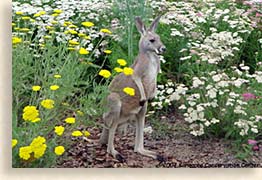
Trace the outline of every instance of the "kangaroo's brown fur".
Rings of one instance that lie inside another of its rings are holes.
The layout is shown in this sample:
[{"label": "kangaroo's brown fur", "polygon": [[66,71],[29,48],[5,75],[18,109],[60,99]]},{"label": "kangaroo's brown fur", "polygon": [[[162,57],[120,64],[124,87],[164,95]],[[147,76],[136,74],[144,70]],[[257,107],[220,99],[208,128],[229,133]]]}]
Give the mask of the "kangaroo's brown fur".
[{"label": "kangaroo's brown fur", "polygon": [[[151,99],[155,96],[157,83],[156,81],[157,75],[160,70],[160,62],[158,54],[165,51],[165,47],[161,41],[160,38],[155,32],[156,27],[160,18],[159,16],[153,21],[149,29],[146,28],[141,19],[138,17],[135,19],[137,28],[141,35],[139,46],[139,53],[134,63],[131,67],[134,71],[132,76],[127,76],[123,73],[116,76],[111,83],[109,87],[110,93],[107,98],[107,105],[108,111],[103,114],[104,128],[99,141],[103,144],[108,144],[106,151],[122,162],[124,159],[114,148],[114,137],[117,127],[131,119],[135,120],[136,124],[136,128],[135,151],[147,156],[155,158],[160,158],[155,152],[144,149],[143,132],[145,120],[145,116],[147,109],[147,100]],[[126,87],[130,87],[135,89],[135,96],[129,96],[122,91]]]}]

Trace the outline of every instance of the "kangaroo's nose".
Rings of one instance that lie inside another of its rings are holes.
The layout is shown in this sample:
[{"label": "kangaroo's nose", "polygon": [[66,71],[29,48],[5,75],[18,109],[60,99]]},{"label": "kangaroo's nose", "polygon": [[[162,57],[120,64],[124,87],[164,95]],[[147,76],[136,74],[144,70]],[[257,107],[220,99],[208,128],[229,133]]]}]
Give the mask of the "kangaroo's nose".
[{"label": "kangaroo's nose", "polygon": [[160,49],[161,52],[165,52],[166,51],[166,47],[164,46],[163,45]]}]

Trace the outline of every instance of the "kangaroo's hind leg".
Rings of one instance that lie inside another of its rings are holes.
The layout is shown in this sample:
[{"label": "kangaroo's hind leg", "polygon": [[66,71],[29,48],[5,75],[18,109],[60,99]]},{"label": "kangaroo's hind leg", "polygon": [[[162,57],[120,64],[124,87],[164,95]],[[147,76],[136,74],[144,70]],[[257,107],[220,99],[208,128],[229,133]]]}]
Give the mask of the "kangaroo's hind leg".
[{"label": "kangaroo's hind leg", "polygon": [[116,151],[114,147],[114,139],[116,130],[119,123],[121,121],[120,118],[121,105],[120,96],[116,93],[112,93],[108,96],[107,100],[108,100],[107,104],[108,112],[107,112],[103,114],[104,126],[100,139],[100,143],[103,144],[107,144],[107,151],[108,153],[114,155],[112,156],[122,162],[124,159],[121,155],[121,154]]},{"label": "kangaroo's hind leg", "polygon": [[121,107],[121,103],[119,95],[115,93],[110,93],[107,98],[107,105],[106,103],[107,113],[106,111],[103,115],[104,128],[103,126],[102,134],[101,134],[99,142],[102,144],[106,144],[108,143],[109,129],[112,125],[115,120],[116,122],[118,118],[119,119]]},{"label": "kangaroo's hind leg", "polygon": [[156,154],[158,153],[151,151],[144,149],[144,132],[143,134],[145,120],[145,116],[147,109],[147,102],[146,102],[143,107],[137,115],[136,124],[136,131],[135,144],[134,151],[144,155],[147,156],[154,158],[154,159],[158,159],[159,161],[163,161],[163,157]]}]

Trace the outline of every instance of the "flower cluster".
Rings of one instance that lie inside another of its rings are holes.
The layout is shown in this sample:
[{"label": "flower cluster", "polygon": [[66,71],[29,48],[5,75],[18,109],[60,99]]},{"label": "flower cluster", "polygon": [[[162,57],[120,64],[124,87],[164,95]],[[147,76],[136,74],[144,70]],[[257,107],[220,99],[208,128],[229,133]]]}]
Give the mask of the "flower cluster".
[{"label": "flower cluster", "polygon": [[57,146],[57,148],[56,146],[54,151],[56,155],[60,156],[64,153],[65,149],[63,146]]},{"label": "flower cluster", "polygon": [[51,109],[54,108],[54,102],[55,104],[54,100],[50,99],[44,99],[46,100],[42,100],[41,103],[42,106],[47,109]]},{"label": "flower cluster", "polygon": [[103,69],[99,72],[99,75],[105,78],[109,78],[111,75],[110,71]]},{"label": "flower cluster", "polygon": [[65,128],[62,126],[55,126],[55,133],[59,136],[61,136],[63,133]]},{"label": "flower cluster", "polygon": [[[210,125],[220,123],[225,123],[229,117],[233,123],[230,125],[238,127],[239,131],[239,135],[244,136],[250,133],[258,133],[258,125],[259,121],[256,121],[253,113],[259,113],[257,112],[250,111],[250,104],[252,99],[258,101],[259,96],[252,93],[243,92],[243,88],[245,84],[249,84],[250,88],[255,88],[262,85],[255,81],[255,75],[251,75],[243,69],[247,69],[242,63],[240,66],[243,70],[240,70],[233,66],[230,73],[223,71],[211,71],[208,76],[196,77],[192,78],[192,86],[187,88],[190,93],[186,93],[186,96],[181,98],[187,102],[178,108],[186,112],[184,114],[186,122],[190,123],[191,133],[198,136],[204,134],[204,129],[209,127]],[[174,100],[180,100],[180,96],[174,93]],[[259,106],[259,103],[255,106]],[[245,120],[242,118],[248,118]]]},{"label": "flower cluster", "polygon": [[23,118],[25,121],[36,122],[37,122],[41,120],[39,117],[39,110],[37,110],[36,106],[26,106],[25,108],[24,106],[23,113]]},{"label": "flower cluster", "polygon": [[[163,1],[161,8],[167,9],[167,13],[160,20],[162,24],[172,26],[170,35],[176,38],[187,42],[186,46],[179,50],[180,55],[181,69],[191,67],[184,71],[185,78],[183,84],[179,84],[170,86],[164,86],[162,91],[159,86],[155,102],[151,104],[153,107],[161,109],[164,103],[161,100],[169,102],[176,101],[181,103],[179,109],[184,113],[185,121],[189,122],[190,133],[196,136],[200,136],[207,132],[216,132],[219,125],[223,125],[220,131],[227,131],[229,136],[237,133],[241,136],[252,136],[258,132],[260,122],[256,120],[256,116],[260,116],[260,112],[255,110],[261,103],[258,97],[262,93],[256,90],[261,86],[261,79],[262,75],[260,67],[256,69],[254,73],[250,74],[250,67],[244,63],[240,64],[239,56],[242,50],[241,48],[253,29],[252,21],[246,13],[244,9],[239,8],[238,4],[234,2],[228,2],[230,9],[219,6],[220,2],[210,0],[197,3],[193,1],[183,2],[175,2]],[[155,3],[151,1],[155,8]],[[209,26],[208,30],[204,27]],[[168,90],[171,94],[167,93]],[[158,100],[160,95],[160,101]]]},{"label": "flower cluster", "polygon": [[[21,159],[27,160],[31,157],[33,157],[37,159],[43,156],[46,150],[47,146],[46,143],[45,145],[46,139],[43,137],[39,136],[35,138],[34,138],[30,145],[28,146],[20,147],[19,151],[19,155]],[[34,154],[31,154],[32,153]]]}]

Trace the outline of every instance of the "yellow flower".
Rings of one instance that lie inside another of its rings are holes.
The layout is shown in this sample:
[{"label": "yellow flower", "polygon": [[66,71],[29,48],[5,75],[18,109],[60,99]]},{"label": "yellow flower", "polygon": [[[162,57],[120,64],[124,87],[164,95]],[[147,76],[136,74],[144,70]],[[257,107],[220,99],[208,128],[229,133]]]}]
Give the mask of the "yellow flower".
[{"label": "yellow flower", "polygon": [[47,147],[46,143],[45,145],[46,139],[44,137],[39,136],[35,138],[34,138],[30,145],[32,152],[34,152],[34,156],[35,158],[39,158],[43,156]]},{"label": "yellow flower", "polygon": [[31,30],[28,28],[21,28],[20,31],[25,32],[27,32]]},{"label": "yellow flower", "polygon": [[59,156],[63,154],[65,150],[63,146],[57,146],[57,148],[56,146],[54,151],[56,155],[60,155]]},{"label": "yellow flower", "polygon": [[22,39],[18,37],[12,37],[12,44],[17,44],[22,42]]},{"label": "yellow flower", "polygon": [[72,34],[78,34],[77,31],[73,30],[74,29],[69,29],[68,32]]},{"label": "yellow flower", "polygon": [[123,92],[124,92],[129,95],[132,96],[136,95],[135,94],[135,90],[134,89],[129,87],[125,87],[123,90]]},{"label": "yellow flower", "polygon": [[82,111],[78,110],[77,109],[77,114],[81,116],[85,115],[84,114]]},{"label": "yellow flower", "polygon": [[58,13],[59,14],[63,12],[62,10],[58,9],[54,9],[53,11],[54,13]]},{"label": "yellow flower", "polygon": [[113,53],[112,52],[111,50],[104,50],[104,53],[109,54]]},{"label": "yellow flower", "polygon": [[46,14],[46,11],[41,11],[38,13],[42,15]]},{"label": "yellow flower", "polygon": [[30,17],[29,16],[25,16],[20,19],[26,20],[30,20]]},{"label": "yellow flower", "polygon": [[32,150],[30,146],[23,146],[25,147],[20,147],[19,150],[19,157],[22,159],[27,160],[32,156],[30,155],[32,152]]},{"label": "yellow flower", "polygon": [[89,40],[91,39],[91,37],[86,35],[85,34],[84,39]]},{"label": "yellow flower", "polygon": [[32,90],[35,91],[39,91],[41,88],[41,86],[35,85],[36,86],[32,86]]},{"label": "yellow flower", "polygon": [[12,23],[12,26],[16,26],[16,23]]},{"label": "yellow flower", "polygon": [[52,24],[58,24],[58,21],[53,21],[55,20],[51,21]]},{"label": "yellow flower", "polygon": [[62,75],[56,74],[55,73],[54,78],[58,78],[57,79],[62,77],[60,76]]},{"label": "yellow flower", "polygon": [[40,13],[36,13],[36,15],[35,13],[33,17],[40,17],[42,15]]},{"label": "yellow flower", "polygon": [[60,136],[63,134],[65,128],[62,126],[55,126],[55,133]]},{"label": "yellow flower", "polygon": [[89,135],[90,137],[90,132],[88,131],[83,131],[84,136],[88,137]]},{"label": "yellow flower", "polygon": [[44,99],[46,100],[42,100],[41,103],[42,106],[47,109],[51,109],[54,108],[54,101],[51,99]]},{"label": "yellow flower", "polygon": [[46,35],[45,34],[44,39],[51,39],[52,37],[48,35]]},{"label": "yellow flower", "polygon": [[48,25],[47,24],[46,29],[51,30],[55,29],[54,28],[54,27]]},{"label": "yellow flower", "polygon": [[123,59],[117,59],[117,63],[121,66],[126,66],[127,62]]},{"label": "yellow flower", "polygon": [[74,45],[79,45],[79,42],[73,40],[69,40],[69,44]]},{"label": "yellow flower", "polygon": [[37,116],[39,116],[39,112],[36,108],[36,106],[26,106],[23,110],[23,119],[26,121],[36,122],[40,120],[41,119]]},{"label": "yellow flower", "polygon": [[22,15],[24,13],[20,11],[17,11],[16,14],[18,15]]},{"label": "yellow flower", "polygon": [[[42,144],[46,142],[46,139],[44,137],[40,136],[39,136],[35,138],[34,138],[30,146],[32,147],[34,147],[39,144]],[[33,150],[34,148],[31,149]]]},{"label": "yellow flower", "polygon": [[71,22],[67,21],[65,21],[63,25],[66,26],[71,25],[69,24],[73,24]]},{"label": "yellow flower", "polygon": [[77,136],[82,136],[83,134],[81,131],[77,130],[78,131],[73,131],[72,134],[72,136],[79,137]]},{"label": "yellow flower", "polygon": [[90,27],[94,26],[94,23],[88,21],[86,22],[82,22],[81,24],[86,27]]},{"label": "yellow flower", "polygon": [[47,13],[45,11],[41,11],[39,12],[35,14],[34,13],[34,17],[38,17]]},{"label": "yellow flower", "polygon": [[67,27],[71,28],[77,28],[77,26],[72,24]]},{"label": "yellow flower", "polygon": [[46,144],[42,144],[42,145],[37,148],[39,149],[35,149],[34,152],[34,157],[38,159],[39,158],[43,156],[47,147],[47,145]]},{"label": "yellow flower", "polygon": [[57,85],[52,85],[50,86],[50,90],[56,91],[55,90],[59,89],[59,86]]},{"label": "yellow flower", "polygon": [[34,17],[38,17],[47,13],[44,11],[39,11],[38,13],[34,14]]},{"label": "yellow flower", "polygon": [[89,54],[89,51],[88,51],[84,48],[81,47],[79,51],[80,54],[84,55]]},{"label": "yellow flower", "polygon": [[51,16],[55,17],[59,15],[58,13],[53,13]]},{"label": "yellow flower", "polygon": [[41,119],[39,117],[31,121],[32,122],[34,123],[40,121]]},{"label": "yellow flower", "polygon": [[65,119],[65,122],[69,124],[74,124],[75,122],[75,118],[71,117],[69,117]]},{"label": "yellow flower", "polygon": [[41,44],[40,42],[39,46],[41,47],[45,47],[45,44]]},{"label": "yellow flower", "polygon": [[83,33],[78,33],[79,38],[80,37],[82,37],[87,36]]},{"label": "yellow flower", "polygon": [[12,148],[16,146],[18,142],[17,139],[12,139]]},{"label": "yellow flower", "polygon": [[119,73],[124,71],[123,70],[123,69],[118,67],[115,67],[114,70]]},{"label": "yellow flower", "polygon": [[128,76],[133,74],[133,69],[128,67],[125,67],[123,70],[124,74]]},{"label": "yellow flower", "polygon": [[106,70],[101,70],[99,73],[99,75],[104,77],[105,78],[109,78],[111,75],[110,71]]},{"label": "yellow flower", "polygon": [[106,28],[102,29],[101,28],[100,32],[109,34],[113,34],[112,33],[109,29],[104,29]]}]

